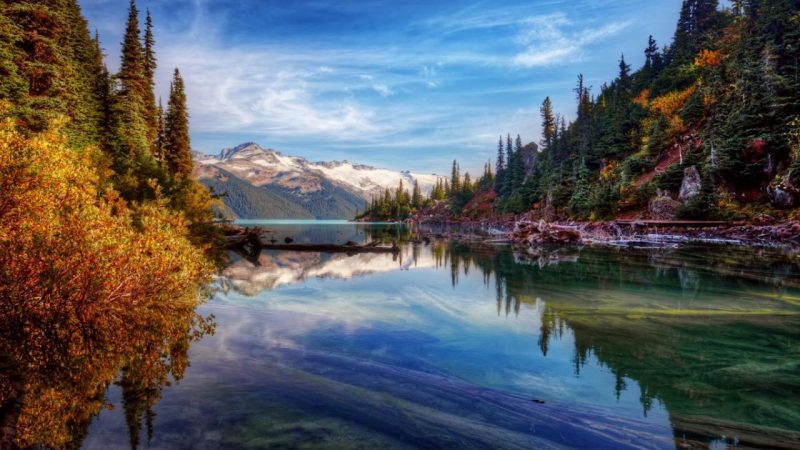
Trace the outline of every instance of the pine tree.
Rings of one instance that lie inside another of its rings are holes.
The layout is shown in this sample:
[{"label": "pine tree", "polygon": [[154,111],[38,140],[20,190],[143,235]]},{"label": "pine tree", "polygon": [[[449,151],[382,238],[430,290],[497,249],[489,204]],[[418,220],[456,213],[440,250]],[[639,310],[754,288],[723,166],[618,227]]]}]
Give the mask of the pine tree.
[{"label": "pine tree", "polygon": [[161,99],[159,99],[157,110],[157,131],[156,142],[153,155],[160,164],[165,163],[166,137],[166,113],[164,110]]},{"label": "pine tree", "polygon": [[630,74],[631,66],[625,62],[624,53],[620,58],[619,66],[618,85],[620,90],[628,95],[630,93],[631,85],[631,78]]},{"label": "pine tree", "polygon": [[512,140],[510,134],[508,134],[506,140],[506,168],[504,172],[501,189],[499,195],[504,202],[511,194],[517,181],[518,173],[518,160],[519,152],[515,152]]},{"label": "pine tree", "polygon": [[148,138],[152,144],[151,151],[154,155],[157,153],[158,127],[158,109],[155,98],[155,71],[157,67],[157,63],[154,49],[155,43],[153,32],[152,16],[148,8],[146,15],[146,23],[144,37],[144,74],[146,85],[144,103],[145,103],[146,119],[148,127]]},{"label": "pine tree", "polygon": [[117,145],[117,141],[114,132],[115,123],[114,108],[114,94],[112,80],[111,76],[103,60],[104,54],[101,46],[99,34],[96,32],[93,44],[95,48],[95,65],[99,68],[94,85],[94,94],[98,100],[100,106],[99,111],[98,134],[99,132],[99,145],[107,154],[111,155],[115,154],[115,149]]},{"label": "pine tree", "polygon": [[71,120],[65,127],[71,143],[77,146],[97,143],[100,136],[101,104],[96,91],[96,84],[102,73],[102,65],[98,64],[97,49],[89,33],[87,25],[75,0],[2,0],[0,4],[0,99],[10,102],[10,110],[4,113],[14,116],[23,129],[34,131],[42,131],[55,116],[66,116]]},{"label": "pine tree", "polygon": [[188,113],[184,86],[184,82],[178,69],[175,69],[170,91],[170,95],[165,126],[166,133],[165,160],[172,176],[177,177],[190,177],[193,166],[189,132]]},{"label": "pine tree", "polygon": [[648,39],[648,44],[645,50],[645,67],[648,69],[652,69],[655,63],[655,59],[659,54],[657,44],[655,40],[651,34]]},{"label": "pine tree", "polygon": [[591,100],[589,96],[589,88],[585,86],[583,74],[578,74],[578,84],[575,90],[578,102],[578,106],[576,124],[578,135],[578,150],[577,161],[574,161],[576,168],[585,164],[585,159],[589,151],[591,139]]},{"label": "pine tree", "polygon": [[149,153],[151,145],[150,132],[147,117],[147,107],[146,102],[149,84],[145,76],[146,72],[146,66],[144,56],[144,50],[140,41],[140,32],[138,18],[138,12],[135,2],[131,0],[126,30],[122,46],[122,51],[120,71],[116,76],[120,86],[115,101],[115,114],[118,120],[117,131],[121,146],[118,165],[118,170],[128,170]]},{"label": "pine tree", "polygon": [[554,137],[556,133],[556,124],[552,108],[552,103],[549,96],[545,98],[545,99],[540,109],[542,120],[542,136],[541,145],[543,151],[550,149],[553,143]]},{"label": "pine tree", "polygon": [[402,179],[400,179],[398,187],[395,193],[395,203],[398,205],[402,205],[406,203],[405,198],[405,193]]},{"label": "pine tree", "polygon": [[695,55],[702,47],[706,38],[716,29],[718,22],[718,0],[683,0],[679,20],[671,49],[671,56],[678,64],[684,64],[692,61]]},{"label": "pine tree", "polygon": [[454,159],[452,166],[451,177],[451,181],[450,185],[451,193],[454,194],[460,192],[461,187],[460,183],[461,183],[458,163]]},{"label": "pine tree", "polygon": [[411,197],[412,206],[417,209],[422,206],[422,195],[418,181],[415,178],[412,193],[412,199]]},{"label": "pine tree", "polygon": [[506,162],[504,153],[503,140],[501,135],[498,142],[497,155],[496,169],[495,186],[495,190],[499,195],[501,191],[504,181],[505,167]]},{"label": "pine tree", "polygon": [[514,152],[512,140],[510,134],[508,134],[506,140],[506,160],[507,168],[510,168],[511,162]]},{"label": "pine tree", "polygon": [[28,85],[23,72],[23,67],[18,67],[19,46],[23,40],[23,32],[13,18],[3,12],[0,16],[0,99],[11,103],[14,107],[16,113],[27,111],[29,106]]}]

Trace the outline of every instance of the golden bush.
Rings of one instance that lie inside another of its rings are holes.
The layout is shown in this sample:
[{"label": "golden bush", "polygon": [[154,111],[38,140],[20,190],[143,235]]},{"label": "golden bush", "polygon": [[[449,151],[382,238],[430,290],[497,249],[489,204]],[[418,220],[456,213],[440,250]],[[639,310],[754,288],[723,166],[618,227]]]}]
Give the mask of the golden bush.
[{"label": "golden bush", "polygon": [[168,373],[179,378],[185,366],[185,343],[196,334],[210,330],[194,310],[199,303],[198,286],[207,282],[214,268],[201,250],[189,241],[189,222],[184,215],[167,208],[166,199],[129,206],[109,186],[102,156],[94,148],[69,149],[57,122],[47,131],[29,137],[20,133],[9,119],[0,123],[0,276],[0,352],[9,367],[0,378],[0,405],[19,401],[13,445],[24,447],[39,444],[57,448],[64,447],[103,405],[103,391],[123,367],[136,383],[156,389],[165,383]]}]

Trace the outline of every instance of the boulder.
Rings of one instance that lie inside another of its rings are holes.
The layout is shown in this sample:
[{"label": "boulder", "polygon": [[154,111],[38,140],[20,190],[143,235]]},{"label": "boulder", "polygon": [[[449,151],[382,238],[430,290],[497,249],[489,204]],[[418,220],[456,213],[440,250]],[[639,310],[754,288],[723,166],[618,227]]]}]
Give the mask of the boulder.
[{"label": "boulder", "polygon": [[780,185],[769,186],[767,189],[768,196],[773,206],[780,208],[790,208],[794,206],[796,201],[795,195],[789,187],[779,184]]},{"label": "boulder", "polygon": [[684,174],[679,194],[679,199],[684,202],[688,201],[700,192],[702,185],[701,178],[696,166],[690,166],[684,170]]},{"label": "boulder", "polygon": [[675,219],[678,207],[682,204],[680,202],[675,200],[668,196],[665,195],[657,197],[651,201],[649,208],[649,215],[652,220],[671,220]]}]

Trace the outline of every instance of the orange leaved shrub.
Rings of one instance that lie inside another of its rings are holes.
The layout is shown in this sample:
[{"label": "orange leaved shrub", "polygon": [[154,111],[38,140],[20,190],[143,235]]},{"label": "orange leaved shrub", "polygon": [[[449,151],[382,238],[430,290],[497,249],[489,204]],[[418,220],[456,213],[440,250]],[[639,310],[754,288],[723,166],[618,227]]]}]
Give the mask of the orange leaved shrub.
[{"label": "orange leaved shrub", "polygon": [[694,62],[695,66],[700,67],[711,67],[718,66],[721,62],[721,51],[709,50],[705,49],[700,52],[696,57]]},{"label": "orange leaved shrub", "polygon": [[214,267],[188,237],[188,221],[159,200],[141,205],[128,205],[110,188],[100,152],[92,148],[70,149],[58,123],[42,133],[24,136],[9,118],[0,122],[0,312],[0,364],[9,366],[0,374],[0,408],[12,405],[15,434],[0,444],[24,447],[37,444],[58,448],[67,446],[75,434],[103,405],[103,391],[124,366],[148,385],[164,383],[168,372],[178,377],[185,366],[185,356],[176,351],[199,329],[208,331],[194,311],[199,302],[198,287],[209,279]]}]

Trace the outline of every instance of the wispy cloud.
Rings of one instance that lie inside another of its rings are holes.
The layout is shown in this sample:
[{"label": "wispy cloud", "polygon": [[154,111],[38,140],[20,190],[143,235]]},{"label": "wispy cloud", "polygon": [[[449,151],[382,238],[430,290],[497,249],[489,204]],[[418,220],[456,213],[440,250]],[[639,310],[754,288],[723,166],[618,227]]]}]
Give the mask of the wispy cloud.
[{"label": "wispy cloud", "polygon": [[371,88],[376,92],[383,97],[388,97],[394,95],[394,91],[390,87],[383,83],[375,81],[375,77],[371,75],[363,75],[363,74],[359,76],[363,80],[370,82]]},{"label": "wispy cloud", "polygon": [[621,32],[631,24],[627,21],[610,23],[599,27],[581,27],[572,22],[562,12],[554,15],[527,18],[523,22],[525,29],[516,38],[517,43],[523,46],[524,50],[516,54],[513,59],[514,64],[526,67],[532,67],[547,66],[555,64],[573,63],[579,58],[586,47],[599,42]]},{"label": "wispy cloud", "polygon": [[[180,67],[186,81],[194,144],[198,150],[212,152],[241,140],[258,139],[262,144],[316,159],[349,158],[376,165],[390,164],[399,169],[442,171],[446,168],[433,165],[456,157],[481,164],[496,145],[496,133],[520,133],[527,142],[538,139],[538,105],[546,94],[571,114],[571,87],[576,71],[585,72],[588,80],[604,81],[617,70],[612,62],[629,45],[621,38],[631,27],[631,19],[661,18],[652,9],[674,10],[640,0],[611,0],[599,6],[588,0],[542,0],[533,5],[528,0],[510,0],[500,5],[472,0],[427,3],[385,2],[380,7],[355,0],[320,1],[294,6],[271,0],[138,0],[141,11],[149,7],[154,13],[159,65],[157,73],[158,94],[166,99],[173,68]],[[112,0],[79,0],[93,28],[99,27],[111,70],[116,70],[128,2]],[[664,29],[671,35],[675,18],[666,17]],[[628,14],[635,6],[649,14]],[[619,18],[610,24],[604,17]]]}]

